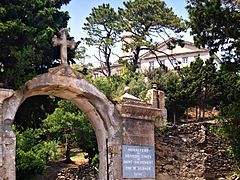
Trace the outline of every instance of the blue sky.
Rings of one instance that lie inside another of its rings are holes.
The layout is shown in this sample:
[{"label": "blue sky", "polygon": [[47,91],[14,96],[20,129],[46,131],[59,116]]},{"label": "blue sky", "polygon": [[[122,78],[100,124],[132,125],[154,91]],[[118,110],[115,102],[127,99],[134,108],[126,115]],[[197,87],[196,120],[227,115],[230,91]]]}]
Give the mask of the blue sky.
[{"label": "blue sky", "polygon": [[[92,8],[102,4],[104,3],[108,3],[113,7],[117,9],[119,7],[123,7],[123,1],[125,0],[71,0],[69,4],[63,7],[62,8],[63,11],[68,11],[71,18],[68,23],[68,27],[70,27],[70,35],[74,37],[76,41],[80,40],[80,38],[85,37],[86,33],[82,30],[83,25],[85,21],[86,17],[88,17],[91,12]],[[165,0],[166,3],[168,7],[172,7],[174,12],[179,16],[180,16],[184,19],[188,19],[188,14],[185,8],[186,4],[186,0]],[[87,52],[88,58],[83,61],[88,62],[92,62],[93,64],[97,64],[97,60],[92,56],[98,54],[96,48],[91,47],[87,47],[88,51]],[[192,39],[189,34],[188,32],[184,37],[183,39],[185,40],[192,41]],[[117,60],[113,57],[113,61]],[[118,48],[117,52],[121,49],[119,48]]]},{"label": "blue sky", "polygon": [[[123,5],[123,0],[71,0],[69,4],[68,5],[63,7],[62,10],[70,12],[69,13],[71,18],[68,25],[69,26],[71,30],[70,32],[71,36],[75,37],[76,40],[78,40],[85,35],[82,29],[83,25],[85,21],[86,17],[88,17],[90,13],[92,8],[102,4],[104,3],[108,3],[113,7],[115,8],[120,7]],[[165,1],[168,6],[168,7],[172,7],[174,12],[179,16],[182,16],[185,20],[188,17],[187,12],[185,8],[186,4],[186,0],[165,0]]]}]

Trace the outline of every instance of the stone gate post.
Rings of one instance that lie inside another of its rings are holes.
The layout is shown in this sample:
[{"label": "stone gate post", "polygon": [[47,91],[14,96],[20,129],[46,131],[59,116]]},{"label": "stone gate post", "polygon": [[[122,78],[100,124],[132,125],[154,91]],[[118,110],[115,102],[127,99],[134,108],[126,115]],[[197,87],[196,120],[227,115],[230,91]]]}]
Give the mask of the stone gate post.
[{"label": "stone gate post", "polygon": [[152,104],[148,104],[145,102],[130,96],[123,98],[123,103],[118,105],[118,109],[120,113],[122,122],[122,163],[122,169],[121,171],[122,175],[122,179],[126,179],[129,180],[133,178],[143,179],[155,179],[155,160],[154,158],[155,152],[154,129],[156,120],[162,118],[162,110],[153,106]]},{"label": "stone gate post", "polygon": [[4,118],[4,101],[11,97],[13,95],[14,91],[10,89],[0,89],[0,180],[15,180],[16,176],[15,178],[15,148],[16,139],[15,134],[11,131],[10,126],[11,126],[11,122]]}]

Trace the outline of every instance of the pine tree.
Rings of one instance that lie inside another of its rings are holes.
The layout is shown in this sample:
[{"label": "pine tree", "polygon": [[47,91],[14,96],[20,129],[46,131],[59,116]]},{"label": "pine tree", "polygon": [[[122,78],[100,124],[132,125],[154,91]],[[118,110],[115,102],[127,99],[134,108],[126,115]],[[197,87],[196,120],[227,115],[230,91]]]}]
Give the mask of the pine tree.
[{"label": "pine tree", "polygon": [[[127,32],[131,33],[132,42],[126,42],[124,49],[126,51],[130,51],[132,54],[131,59],[131,63],[133,67],[134,72],[137,68],[139,61],[140,52],[143,50],[148,50],[157,51],[157,43],[153,41],[158,38],[166,37],[170,31],[174,33],[178,33],[185,30],[185,25],[184,21],[173,12],[172,9],[167,7],[165,2],[160,0],[132,0],[124,2],[124,8],[119,8],[119,14],[121,18],[120,25],[121,29]],[[174,48],[175,44],[178,43],[174,38],[172,42],[168,44],[170,48]]]},{"label": "pine tree", "polygon": [[69,17],[68,12],[64,12],[60,11],[61,6],[67,4],[71,0],[24,0],[18,1],[0,0],[0,45],[1,49],[0,58],[0,80],[1,86],[16,89],[28,80],[38,74],[47,72],[48,67],[56,66],[56,60],[59,59],[59,48],[53,48],[51,42],[51,38],[62,28],[66,27]]},{"label": "pine tree", "polygon": [[99,52],[99,56],[98,59],[104,67],[102,72],[107,76],[111,76],[111,65],[110,58],[112,54],[112,50],[115,45],[116,42],[119,41],[120,30],[117,25],[118,20],[119,22],[119,17],[118,15],[112,7],[111,8],[109,4],[103,4],[95,8],[93,8],[91,13],[90,14],[86,19],[87,22],[85,23],[83,29],[88,32],[87,33],[88,37],[84,39],[88,45],[92,45],[97,47]]}]

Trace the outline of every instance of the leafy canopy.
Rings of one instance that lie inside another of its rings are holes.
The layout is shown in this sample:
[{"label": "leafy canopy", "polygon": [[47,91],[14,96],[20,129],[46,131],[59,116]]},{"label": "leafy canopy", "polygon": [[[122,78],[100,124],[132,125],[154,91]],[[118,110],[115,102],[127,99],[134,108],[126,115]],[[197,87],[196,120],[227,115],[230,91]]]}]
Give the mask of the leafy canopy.
[{"label": "leafy canopy", "polygon": [[46,167],[46,163],[50,160],[56,159],[58,157],[57,146],[57,142],[55,141],[43,141],[40,136],[39,131],[40,130],[35,130],[31,128],[29,128],[21,132],[17,130],[14,127],[14,130],[17,136],[16,151],[16,173],[17,179],[31,179],[38,174],[42,174],[42,176],[45,172]]},{"label": "leafy canopy", "polygon": [[66,27],[69,16],[67,12],[60,11],[61,6],[67,4],[71,0],[24,0],[18,1],[0,0],[0,45],[1,49],[0,58],[0,80],[1,86],[15,89],[22,85],[25,82],[38,74],[46,72],[49,67],[53,67],[57,64],[55,60],[59,59],[59,48],[53,48],[51,44],[51,39],[61,28]]},{"label": "leafy canopy", "polygon": [[98,60],[107,68],[102,72],[107,72],[107,76],[111,75],[110,63],[110,59],[112,52],[113,47],[114,47],[116,42],[119,41],[120,30],[117,25],[118,20],[119,22],[119,17],[118,15],[112,7],[111,8],[109,4],[104,4],[92,9],[92,11],[88,17],[86,19],[87,22],[85,23],[83,29],[88,32],[87,33],[88,37],[85,38],[86,43],[89,45],[93,45],[97,47],[99,51],[99,55]]},{"label": "leafy canopy", "polygon": [[125,31],[131,33],[131,37],[133,41],[129,42],[126,42],[124,49],[127,51],[131,50],[132,56],[132,63],[135,67],[139,60],[140,51],[148,49],[156,50],[158,44],[153,42],[153,40],[158,38],[161,39],[167,35],[167,38],[170,31],[174,33],[179,33],[185,29],[185,24],[181,18],[174,14],[172,8],[168,8],[165,2],[160,0],[131,0],[124,2],[124,8],[119,8],[119,14],[121,18],[120,27]]},{"label": "leafy canopy", "polygon": [[94,156],[98,153],[97,142],[94,130],[84,114],[75,106],[68,101],[62,100],[58,102],[58,106],[53,113],[49,115],[43,122],[42,128],[42,134],[47,136],[51,140],[58,140],[61,144],[65,144],[66,148],[66,160],[70,162],[70,149],[73,147],[77,147],[81,149],[88,154],[88,156],[90,163]]},{"label": "leafy canopy", "polygon": [[240,22],[240,11],[239,6],[236,0],[187,0],[187,7],[189,14],[190,20],[188,24],[191,29],[191,34],[194,38],[194,42],[199,46],[208,47],[212,53],[216,52],[220,49],[223,53],[223,58],[228,61],[232,59],[239,62],[240,44],[239,38],[240,30],[239,26]]}]

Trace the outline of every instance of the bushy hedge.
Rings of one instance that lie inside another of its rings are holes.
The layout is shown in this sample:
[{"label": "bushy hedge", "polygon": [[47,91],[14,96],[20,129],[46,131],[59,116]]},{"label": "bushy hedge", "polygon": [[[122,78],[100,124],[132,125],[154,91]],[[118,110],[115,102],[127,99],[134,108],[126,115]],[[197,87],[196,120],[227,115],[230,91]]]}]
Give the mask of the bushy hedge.
[{"label": "bushy hedge", "polygon": [[24,179],[31,179],[35,176],[39,174],[39,175],[43,175],[45,172],[46,167],[45,166],[48,160],[57,158],[57,142],[55,141],[42,141],[38,131],[31,128],[29,128],[22,132],[15,130],[16,132],[17,137],[16,158],[16,168],[17,174],[16,172],[17,179],[21,180]]}]

